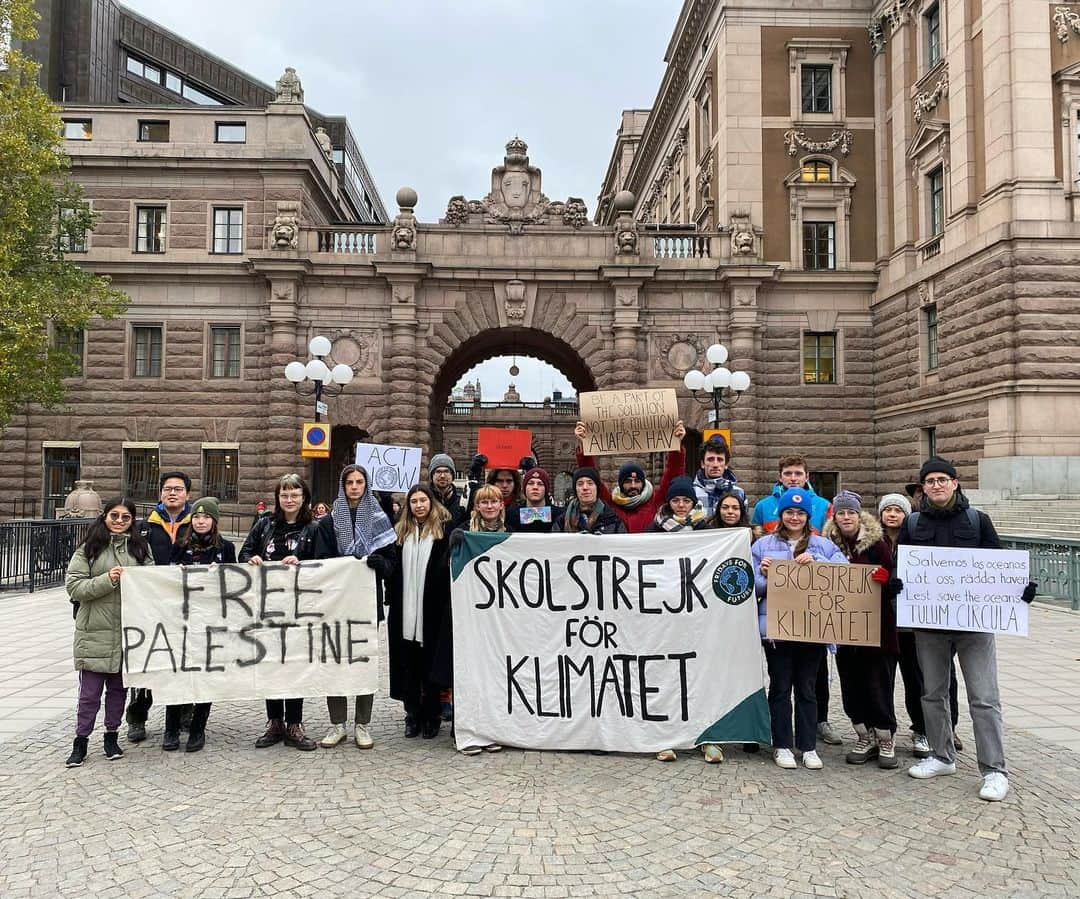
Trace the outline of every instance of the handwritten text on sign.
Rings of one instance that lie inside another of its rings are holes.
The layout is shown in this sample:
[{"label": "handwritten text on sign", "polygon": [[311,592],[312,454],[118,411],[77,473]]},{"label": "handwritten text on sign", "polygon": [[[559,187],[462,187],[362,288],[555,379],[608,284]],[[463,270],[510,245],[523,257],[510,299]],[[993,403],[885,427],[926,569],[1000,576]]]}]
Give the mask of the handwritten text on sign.
[{"label": "handwritten text on sign", "polygon": [[419,481],[419,474],[422,450],[414,447],[358,443],[356,447],[356,464],[363,466],[368,473],[372,482],[370,486],[373,490],[392,492],[405,492]]},{"label": "handwritten text on sign", "polygon": [[469,534],[453,554],[453,580],[455,737],[459,748],[492,743],[546,749],[599,749],[640,752],[692,746],[705,741],[768,741],[769,733],[747,528],[684,535],[591,537],[517,534],[508,537]]},{"label": "handwritten text on sign", "polygon": [[1029,554],[1025,551],[899,546],[897,576],[905,583],[897,603],[897,624],[901,627],[984,632],[1027,636],[1028,632],[1028,606],[1019,598],[1029,581]]},{"label": "handwritten text on sign", "polygon": [[366,565],[352,558],[288,564],[141,567],[126,569],[121,582],[124,679],[128,686],[151,688],[163,701],[171,703],[374,693],[377,687],[378,658],[374,575]]},{"label": "handwritten text on sign", "polygon": [[580,416],[586,427],[584,454],[591,456],[636,454],[677,450],[681,444],[674,431],[679,418],[676,394],[672,388],[660,389],[587,392],[579,394]]},{"label": "handwritten text on sign", "polygon": [[876,566],[823,563],[798,564],[788,560],[772,560],[768,571],[767,614],[767,635],[769,639],[832,644],[880,646],[881,608],[880,585],[869,577]]}]

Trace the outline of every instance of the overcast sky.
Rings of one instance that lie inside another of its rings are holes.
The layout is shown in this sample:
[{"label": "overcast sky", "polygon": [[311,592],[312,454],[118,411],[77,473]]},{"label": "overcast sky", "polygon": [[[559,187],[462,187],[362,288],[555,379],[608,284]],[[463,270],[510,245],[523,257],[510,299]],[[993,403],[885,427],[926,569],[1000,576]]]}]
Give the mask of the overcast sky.
[{"label": "overcast sky", "polygon": [[[396,211],[394,196],[402,184],[418,191],[420,221],[437,222],[453,194],[479,200],[489,191],[491,169],[502,162],[505,143],[516,134],[528,142],[531,163],[543,169],[543,190],[550,199],[583,198],[592,216],[623,108],[650,107],[664,71],[663,56],[681,6],[680,0],[366,0],[300,4],[259,0],[126,0],[124,4],[272,86],[288,64],[296,68],[304,87],[306,103],[324,114],[346,115],[391,217]],[[543,363],[519,359],[521,375],[514,379],[524,401],[540,401],[556,387],[572,393],[570,385]],[[509,381],[504,362],[491,359],[465,377],[481,376],[486,400],[501,399]]]}]

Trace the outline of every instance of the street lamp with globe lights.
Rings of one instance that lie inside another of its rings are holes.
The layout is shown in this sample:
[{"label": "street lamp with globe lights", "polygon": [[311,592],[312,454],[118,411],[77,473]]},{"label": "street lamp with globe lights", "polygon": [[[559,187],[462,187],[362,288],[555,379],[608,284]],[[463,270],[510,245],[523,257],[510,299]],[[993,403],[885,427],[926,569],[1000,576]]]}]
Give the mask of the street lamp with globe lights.
[{"label": "street lamp with globe lights", "polygon": [[729,356],[727,348],[720,344],[714,344],[706,350],[706,358],[715,367],[708,373],[693,369],[687,372],[684,378],[684,384],[698,402],[706,406],[712,405],[713,410],[713,427],[720,427],[720,407],[734,405],[750,387],[750,377],[748,373],[738,370],[732,371],[724,366]]},{"label": "street lamp with globe lights", "polygon": [[315,401],[315,422],[321,421],[320,415],[326,410],[321,398],[336,396],[342,392],[343,387],[353,379],[354,374],[352,368],[344,363],[337,364],[331,369],[323,360],[331,351],[331,341],[323,336],[315,336],[309,343],[309,350],[313,358],[306,362],[296,360],[285,366],[285,376],[293,385],[299,395],[304,396],[314,395]]}]

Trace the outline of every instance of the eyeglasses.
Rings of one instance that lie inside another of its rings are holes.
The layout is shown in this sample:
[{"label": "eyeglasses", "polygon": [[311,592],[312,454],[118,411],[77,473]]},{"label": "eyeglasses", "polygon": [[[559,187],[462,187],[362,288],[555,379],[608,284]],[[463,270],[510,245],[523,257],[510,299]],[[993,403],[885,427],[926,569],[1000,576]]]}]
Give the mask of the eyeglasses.
[{"label": "eyeglasses", "polygon": [[187,488],[183,486],[165,486],[161,488],[161,492],[166,493],[180,493],[185,492]]},{"label": "eyeglasses", "polygon": [[935,478],[928,478],[923,481],[924,486],[943,486],[951,483],[954,479],[946,477],[939,477]]},{"label": "eyeglasses", "polygon": [[110,512],[108,515],[108,520],[115,522],[130,522],[132,519],[132,515],[125,513]]}]

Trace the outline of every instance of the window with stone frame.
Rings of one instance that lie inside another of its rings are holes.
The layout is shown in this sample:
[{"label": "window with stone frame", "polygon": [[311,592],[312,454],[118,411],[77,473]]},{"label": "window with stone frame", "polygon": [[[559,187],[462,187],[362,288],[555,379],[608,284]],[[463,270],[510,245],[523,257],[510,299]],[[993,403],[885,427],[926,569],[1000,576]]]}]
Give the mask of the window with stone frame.
[{"label": "window with stone frame", "polygon": [[215,378],[239,378],[241,373],[241,328],[237,325],[216,325],[210,327],[209,341],[210,347],[210,377]]},{"label": "window with stone frame", "polygon": [[809,271],[830,271],[836,269],[836,222],[820,221],[804,221],[802,227],[803,269]]},{"label": "window with stone frame", "polygon": [[69,140],[77,140],[88,141],[92,140],[93,134],[93,124],[91,119],[64,119],[62,125],[62,131],[64,139]]},{"label": "window with stone frame", "polygon": [[831,162],[823,159],[808,159],[802,163],[800,171],[800,181],[807,183],[820,183],[832,181],[832,172],[833,166]]},{"label": "window with stone frame", "polygon": [[216,497],[220,502],[238,502],[239,447],[203,447],[203,495]]},{"label": "window with stone frame", "polygon": [[72,253],[87,253],[86,230],[76,226],[78,209],[73,207],[60,205],[58,209],[57,248],[60,252],[67,254]]},{"label": "window with stone frame", "polygon": [[936,427],[926,427],[921,430],[921,439],[923,454],[923,458],[928,458],[937,457],[938,451],[936,433]]},{"label": "window with stone frame", "polygon": [[933,237],[941,235],[944,231],[945,214],[944,173],[942,166],[938,166],[929,173],[926,178],[927,190],[927,217],[929,236]]},{"label": "window with stone frame", "polygon": [[830,500],[840,492],[840,472],[834,471],[809,471],[808,476],[808,481],[817,495]]},{"label": "window with stone frame", "polygon": [[74,370],[68,374],[69,378],[82,376],[84,368],[85,342],[85,331],[81,328],[73,328],[58,324],[54,324],[52,328],[52,337],[51,341],[54,348],[65,354],[73,364]]},{"label": "window with stone frame", "polygon": [[793,123],[800,122],[807,124],[842,124],[846,117],[846,83],[847,59],[851,44],[836,37],[797,36],[788,41],[790,116]]},{"label": "window with stone frame", "polygon": [[833,66],[820,65],[801,65],[801,112],[812,114],[832,113],[832,88]]},{"label": "window with stone frame", "polygon": [[234,207],[214,207],[213,212],[214,219],[213,226],[213,254],[243,254],[243,209]]},{"label": "window with stone frame", "polygon": [[163,337],[163,328],[159,325],[133,325],[132,330],[132,340],[131,371],[132,377],[140,378],[147,377],[161,377],[162,371]]},{"label": "window with stone frame", "polygon": [[124,446],[123,451],[123,494],[136,501],[157,502],[160,493],[159,482],[159,446]]},{"label": "window with stone frame", "polygon": [[931,69],[941,60],[942,54],[941,8],[939,3],[935,2],[929,5],[923,13],[923,32],[924,36],[923,43],[925,63],[924,71]]},{"label": "window with stone frame", "polygon": [[927,371],[935,371],[939,364],[938,341],[938,316],[936,303],[931,303],[923,307],[922,311],[925,340],[925,366]]},{"label": "window with stone frame", "polygon": [[139,253],[164,253],[166,249],[166,232],[167,210],[166,206],[145,206],[141,205],[136,207],[136,232],[135,251]]},{"label": "window with stone frame", "polygon": [[830,157],[817,155],[805,157],[799,161],[799,166],[784,179],[789,195],[791,266],[795,270],[818,271],[845,270],[850,266],[850,221],[852,194],[856,182],[854,176]]},{"label": "window with stone frame", "polygon": [[803,333],[803,384],[835,384],[837,380],[836,364],[837,360],[837,332],[812,332],[808,331]]}]

